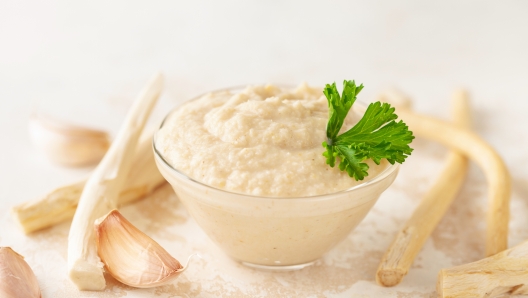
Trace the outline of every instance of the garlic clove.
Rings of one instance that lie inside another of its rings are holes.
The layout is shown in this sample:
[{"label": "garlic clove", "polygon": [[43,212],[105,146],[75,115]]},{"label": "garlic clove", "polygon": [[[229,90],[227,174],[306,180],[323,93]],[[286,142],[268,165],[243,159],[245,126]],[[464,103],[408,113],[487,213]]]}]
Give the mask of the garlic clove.
[{"label": "garlic clove", "polygon": [[0,297],[5,298],[26,298],[41,297],[41,294],[37,280],[32,270],[26,262],[23,257],[14,251],[9,247],[0,247]]},{"label": "garlic clove", "polygon": [[105,154],[110,145],[110,139],[107,133],[103,131],[69,124],[40,114],[34,114],[30,120],[29,127],[30,135],[35,145],[49,157],[54,162],[62,165],[71,166],[81,166],[93,164],[99,162]]},{"label": "garlic clove", "polygon": [[114,209],[105,216],[97,220],[95,224],[97,252],[101,260],[105,265],[105,270],[111,274],[117,280],[129,286],[141,288],[147,288],[159,286],[173,280],[184,270],[183,266],[155,241],[135,227],[116,210]]}]

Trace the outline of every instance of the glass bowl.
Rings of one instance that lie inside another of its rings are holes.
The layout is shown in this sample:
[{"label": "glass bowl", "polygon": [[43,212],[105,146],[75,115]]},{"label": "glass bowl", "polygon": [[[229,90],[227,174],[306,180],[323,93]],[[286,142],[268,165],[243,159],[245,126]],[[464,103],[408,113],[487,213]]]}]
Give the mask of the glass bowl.
[{"label": "glass bowl", "polygon": [[[345,190],[323,195],[303,197],[264,197],[232,192],[207,185],[188,176],[172,166],[156,148],[156,132],[153,145],[156,164],[160,172],[171,185],[181,201],[194,219],[210,238],[230,257],[252,267],[277,270],[285,269],[289,270],[302,268],[311,264],[344,239],[363,219],[373,206],[383,191],[389,187],[396,177],[399,169],[398,165],[388,165],[381,173],[366,182]],[[241,88],[232,88],[224,90],[235,91]],[[178,108],[176,108],[167,115],[166,119]]]}]

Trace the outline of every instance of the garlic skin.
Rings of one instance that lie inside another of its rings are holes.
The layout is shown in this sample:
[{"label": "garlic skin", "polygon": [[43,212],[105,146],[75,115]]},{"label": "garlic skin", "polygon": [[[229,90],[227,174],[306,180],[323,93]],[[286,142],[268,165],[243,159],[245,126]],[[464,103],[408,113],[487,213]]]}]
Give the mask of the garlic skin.
[{"label": "garlic skin", "polygon": [[115,209],[105,216],[97,220],[95,224],[96,236],[96,242],[98,254],[101,260],[105,265],[105,270],[110,273],[113,277],[124,284],[134,287],[141,288],[145,288],[156,287],[172,281],[184,270],[183,266],[155,241],[135,227]]},{"label": "garlic skin", "polygon": [[31,298],[35,297],[40,298],[41,294],[37,280],[32,270],[26,262],[23,257],[14,251],[9,247],[0,247],[0,297],[5,298]]},{"label": "garlic skin", "polygon": [[38,149],[42,151],[54,162],[61,165],[70,166],[84,166],[93,164],[100,161],[110,146],[110,140],[109,136],[106,132],[70,124],[39,114],[33,114],[29,123],[29,130],[31,138]]}]

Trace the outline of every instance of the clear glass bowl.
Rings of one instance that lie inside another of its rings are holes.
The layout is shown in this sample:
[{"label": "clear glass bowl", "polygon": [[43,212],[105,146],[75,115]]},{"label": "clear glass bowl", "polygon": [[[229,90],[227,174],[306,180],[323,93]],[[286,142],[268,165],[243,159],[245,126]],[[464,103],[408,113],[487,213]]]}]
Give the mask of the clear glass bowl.
[{"label": "clear glass bowl", "polygon": [[[364,218],[382,193],[391,185],[398,173],[398,164],[390,165],[377,176],[366,182],[340,192],[308,197],[263,197],[232,192],[209,186],[189,177],[168,163],[156,147],[156,133],[153,146],[156,164],[161,173],[171,185],[190,214],[205,232],[226,254],[248,266],[277,270],[284,269],[290,270],[304,267],[311,264],[345,238]],[[240,88],[226,89],[234,92]],[[165,119],[171,116],[172,110]]]}]

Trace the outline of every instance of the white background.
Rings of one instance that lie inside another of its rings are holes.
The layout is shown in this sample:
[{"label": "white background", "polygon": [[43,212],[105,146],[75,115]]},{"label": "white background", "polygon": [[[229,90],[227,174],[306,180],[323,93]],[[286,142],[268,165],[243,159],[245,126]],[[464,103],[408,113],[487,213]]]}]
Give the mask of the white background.
[{"label": "white background", "polygon": [[[514,179],[514,204],[526,204],[528,177],[527,128],[528,94],[528,1],[519,0],[497,1],[215,1],[20,1],[0,0],[0,225],[0,245],[6,246],[25,243],[19,231],[13,230],[8,210],[13,204],[29,200],[55,187],[83,176],[90,169],[66,169],[52,165],[31,146],[27,130],[27,122],[32,111],[39,110],[69,121],[96,126],[115,133],[128,107],[143,83],[156,71],[162,71],[167,76],[167,87],[153,119],[156,123],[170,107],[188,98],[213,89],[251,83],[268,83],[295,84],[305,81],[314,86],[352,78],[366,86],[360,97],[367,102],[386,87],[396,86],[412,96],[417,111],[447,118],[450,93],[457,87],[465,87],[470,91],[475,110],[475,129],[498,150],[505,159]],[[511,243],[528,237],[528,229],[524,228]],[[420,293],[429,293],[435,289],[434,284],[422,286]],[[476,182],[483,183],[479,171],[472,170]],[[393,236],[389,235],[382,241],[385,246]],[[441,147],[426,147],[443,153]],[[405,183],[398,179],[397,184],[405,188]],[[485,200],[485,182],[482,195]],[[402,215],[399,224],[407,217]]]}]

